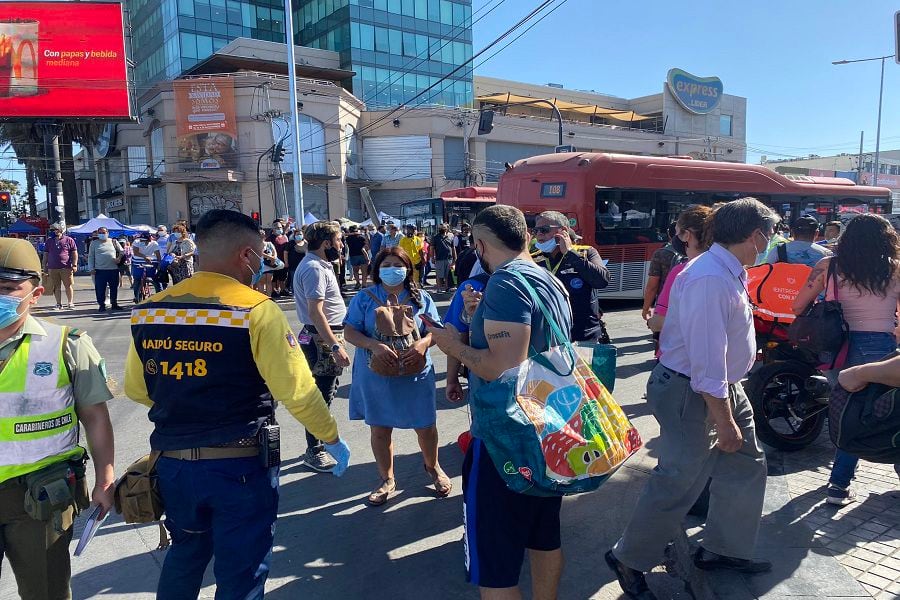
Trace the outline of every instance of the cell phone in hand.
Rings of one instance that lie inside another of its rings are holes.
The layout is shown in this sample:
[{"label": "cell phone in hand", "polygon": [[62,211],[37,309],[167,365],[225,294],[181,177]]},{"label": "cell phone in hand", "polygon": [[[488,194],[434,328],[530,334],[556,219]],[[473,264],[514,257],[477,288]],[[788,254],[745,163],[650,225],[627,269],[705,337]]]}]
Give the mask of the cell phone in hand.
[{"label": "cell phone in hand", "polygon": [[431,317],[426,314],[421,314],[423,315],[419,315],[421,320],[426,323],[426,325],[436,328],[442,329],[445,328],[444,324],[438,321],[433,320]]}]

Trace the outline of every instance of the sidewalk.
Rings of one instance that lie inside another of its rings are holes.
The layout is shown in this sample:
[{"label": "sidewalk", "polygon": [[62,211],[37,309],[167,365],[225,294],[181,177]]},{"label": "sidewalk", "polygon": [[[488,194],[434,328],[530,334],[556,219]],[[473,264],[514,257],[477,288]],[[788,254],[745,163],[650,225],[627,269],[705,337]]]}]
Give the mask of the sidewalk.
[{"label": "sidewalk", "polygon": [[[896,600],[900,595],[900,488],[893,466],[861,462],[854,484],[860,500],[846,507],[827,505],[824,500],[834,449],[826,430],[816,443],[800,452],[788,453],[768,449],[769,475],[765,504],[756,555],[773,562],[773,572],[749,577],[734,573],[706,573],[693,571],[691,585],[696,598],[726,598],[730,600],[771,600],[785,598],[874,598],[878,600]],[[686,524],[692,547],[699,537],[701,520],[689,516]]]}]

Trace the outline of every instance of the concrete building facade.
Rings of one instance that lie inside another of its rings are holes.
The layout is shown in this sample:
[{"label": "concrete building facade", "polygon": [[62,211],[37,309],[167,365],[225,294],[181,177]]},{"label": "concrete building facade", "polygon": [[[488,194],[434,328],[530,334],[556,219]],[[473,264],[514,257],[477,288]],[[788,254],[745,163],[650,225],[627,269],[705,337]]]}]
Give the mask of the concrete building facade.
[{"label": "concrete building facade", "polygon": [[[320,218],[366,219],[359,189],[368,188],[378,210],[398,216],[403,202],[438,196],[442,191],[472,185],[495,185],[506,164],[531,156],[554,152],[559,142],[559,124],[548,108],[536,105],[502,106],[488,99],[503,95],[554,101],[561,106],[595,106],[597,111],[561,111],[564,143],[578,150],[664,156],[675,155],[740,162],[745,160],[746,98],[724,95],[715,111],[705,115],[691,114],[676,102],[665,84],[661,93],[632,99],[483,77],[473,80],[478,108],[438,106],[373,110],[343,87],[357,73],[346,69],[339,53],[298,46],[298,82],[305,210]],[[238,132],[236,163],[229,168],[189,168],[178,158],[173,87],[171,79],[155,83],[140,96],[141,123],[116,126],[114,142],[104,156],[86,150],[79,156],[83,217],[103,211],[131,223],[169,223],[183,217],[193,222],[212,206],[260,213],[263,223],[294,211],[290,159],[283,164],[284,178],[265,152],[279,138],[289,106],[284,45],[242,38],[233,41],[187,71],[186,78],[228,77],[234,80]],[[494,109],[492,132],[478,135],[479,108]]]}]

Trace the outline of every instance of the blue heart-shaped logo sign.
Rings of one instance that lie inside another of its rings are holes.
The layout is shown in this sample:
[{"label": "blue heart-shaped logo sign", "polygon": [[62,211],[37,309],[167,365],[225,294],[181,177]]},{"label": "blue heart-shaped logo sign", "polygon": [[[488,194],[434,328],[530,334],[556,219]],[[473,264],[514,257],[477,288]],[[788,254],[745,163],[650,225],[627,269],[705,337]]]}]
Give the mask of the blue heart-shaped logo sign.
[{"label": "blue heart-shaped logo sign", "polygon": [[717,77],[698,77],[679,69],[672,68],[668,73],[667,81],[669,89],[676,99],[686,110],[698,114],[707,114],[714,110],[721,100],[723,93],[723,82]]}]

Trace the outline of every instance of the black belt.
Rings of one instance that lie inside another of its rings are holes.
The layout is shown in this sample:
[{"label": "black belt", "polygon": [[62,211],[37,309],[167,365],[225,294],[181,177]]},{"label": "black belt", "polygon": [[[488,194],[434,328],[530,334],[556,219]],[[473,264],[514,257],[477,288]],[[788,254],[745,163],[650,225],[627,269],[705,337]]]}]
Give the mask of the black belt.
[{"label": "black belt", "polygon": [[683,374],[663,365],[660,365],[670,373],[682,378],[689,380],[691,379],[690,376]]},{"label": "black belt", "polygon": [[[304,329],[308,332],[315,335],[319,334],[317,328],[311,325],[304,325]],[[341,331],[345,330],[343,325],[330,325],[330,329],[332,332]]]}]

